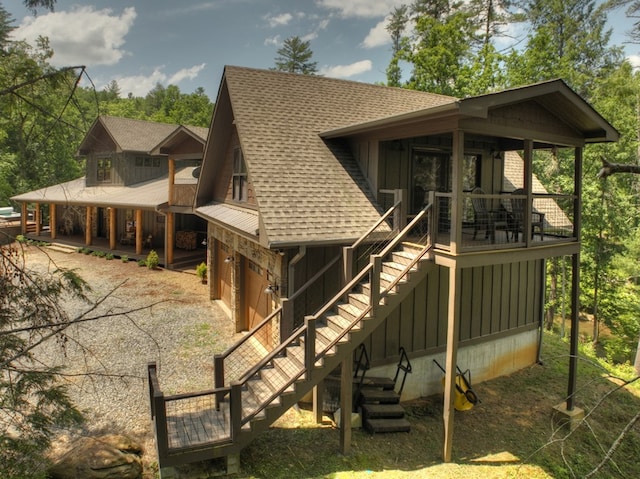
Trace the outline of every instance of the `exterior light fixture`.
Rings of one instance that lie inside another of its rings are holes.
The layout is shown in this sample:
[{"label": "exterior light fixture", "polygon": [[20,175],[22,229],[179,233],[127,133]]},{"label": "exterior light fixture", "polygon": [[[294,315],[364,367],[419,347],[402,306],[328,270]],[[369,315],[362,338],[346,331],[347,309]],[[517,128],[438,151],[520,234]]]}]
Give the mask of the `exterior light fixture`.
[{"label": "exterior light fixture", "polygon": [[278,291],[278,286],[276,285],[270,284],[265,288],[264,293],[268,295],[271,295]]},{"label": "exterior light fixture", "polygon": [[225,260],[223,261],[228,264],[233,262],[233,257],[231,256],[227,256]]},{"label": "exterior light fixture", "polygon": [[201,245],[203,246],[207,246],[207,240],[206,238],[202,240]]}]

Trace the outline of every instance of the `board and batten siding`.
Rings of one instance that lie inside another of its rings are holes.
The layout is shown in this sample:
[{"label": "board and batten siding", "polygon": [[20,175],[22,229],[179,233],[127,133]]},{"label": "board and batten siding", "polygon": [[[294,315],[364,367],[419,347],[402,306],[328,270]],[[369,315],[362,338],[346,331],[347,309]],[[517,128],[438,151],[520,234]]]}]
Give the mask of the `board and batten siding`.
[{"label": "board and batten siding", "polygon": [[[541,287],[544,263],[541,259],[521,262],[461,269],[461,321],[458,335],[461,344],[490,340],[497,335],[503,335],[528,327],[535,327],[539,322],[543,300]],[[426,277],[390,315],[365,343],[374,366],[397,361],[401,346],[413,357],[434,353],[445,348],[446,342],[448,317],[447,313],[449,278],[449,269],[434,265]]]}]

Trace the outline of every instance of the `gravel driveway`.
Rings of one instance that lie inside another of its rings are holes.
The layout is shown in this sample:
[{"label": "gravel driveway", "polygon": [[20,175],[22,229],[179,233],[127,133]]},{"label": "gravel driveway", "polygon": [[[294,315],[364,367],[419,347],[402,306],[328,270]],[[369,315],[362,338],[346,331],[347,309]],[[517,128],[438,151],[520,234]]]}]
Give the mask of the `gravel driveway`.
[{"label": "gravel driveway", "polygon": [[[76,270],[93,288],[92,297],[96,300],[110,294],[98,310],[102,314],[125,313],[74,326],[68,331],[72,339],[64,348],[52,341],[37,354],[47,364],[64,364],[69,375],[69,391],[74,402],[85,414],[87,421],[84,429],[73,434],[119,433],[128,435],[140,442],[146,450],[145,463],[155,462],[155,447],[151,425],[146,377],[147,364],[152,361],[158,364],[160,385],[165,394],[213,388],[213,354],[224,351],[236,338],[232,322],[218,306],[208,298],[208,289],[193,273],[164,270],[150,270],[134,262],[124,263],[118,259],[111,260],[77,253],[66,253],[29,246],[26,255],[27,267],[35,269],[49,268],[52,260],[57,266]],[[76,315],[88,306],[69,300],[67,306],[72,315]],[[62,432],[57,443],[59,450],[64,450],[70,436]]]}]

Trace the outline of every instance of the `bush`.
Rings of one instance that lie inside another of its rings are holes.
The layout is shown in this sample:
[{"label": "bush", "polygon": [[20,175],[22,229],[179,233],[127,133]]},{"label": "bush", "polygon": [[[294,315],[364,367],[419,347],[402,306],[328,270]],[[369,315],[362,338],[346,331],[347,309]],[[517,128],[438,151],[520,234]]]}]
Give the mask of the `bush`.
[{"label": "bush", "polygon": [[83,248],[82,251],[83,254],[87,255],[91,254],[92,251],[88,248]]},{"label": "bush", "polygon": [[129,259],[128,255],[123,255],[121,256],[121,260],[123,263],[127,263],[129,260]]},{"label": "bush", "polygon": [[148,255],[146,260],[146,264],[149,269],[155,269],[158,267],[159,261],[159,257],[155,250],[151,250]]},{"label": "bush", "polygon": [[105,256],[106,260],[112,260],[114,259],[114,255],[111,253],[107,253]]},{"label": "bush", "polygon": [[202,283],[205,283],[207,279],[207,267],[206,263],[202,262],[196,268],[196,273],[197,275],[200,279]]},{"label": "bush", "polygon": [[28,240],[27,239],[24,235],[20,234],[15,237],[16,241],[20,243],[24,243]]},{"label": "bush", "polygon": [[137,263],[139,267],[143,267],[147,266],[147,264],[146,260],[142,259],[141,259],[137,261]]}]

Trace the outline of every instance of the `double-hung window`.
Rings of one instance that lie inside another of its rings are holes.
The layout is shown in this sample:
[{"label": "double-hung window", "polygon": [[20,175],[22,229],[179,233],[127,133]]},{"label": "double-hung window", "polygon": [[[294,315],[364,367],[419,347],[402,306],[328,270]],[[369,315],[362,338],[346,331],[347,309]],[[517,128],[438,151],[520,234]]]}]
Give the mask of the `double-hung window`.
[{"label": "double-hung window", "polygon": [[111,158],[97,158],[97,182],[104,183],[109,183],[112,181],[111,176],[111,171],[112,165]]},{"label": "double-hung window", "polygon": [[233,200],[243,202],[247,201],[247,173],[242,151],[239,147],[234,150],[232,196]]}]

